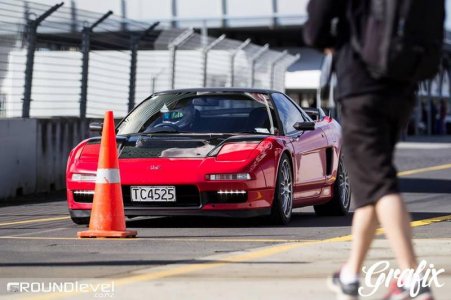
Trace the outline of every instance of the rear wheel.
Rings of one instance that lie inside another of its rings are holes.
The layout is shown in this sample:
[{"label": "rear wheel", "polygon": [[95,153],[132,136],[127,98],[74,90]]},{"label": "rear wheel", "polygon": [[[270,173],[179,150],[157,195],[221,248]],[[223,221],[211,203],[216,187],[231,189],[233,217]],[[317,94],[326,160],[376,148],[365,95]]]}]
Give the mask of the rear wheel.
[{"label": "rear wheel", "polygon": [[340,159],[337,174],[337,178],[333,186],[333,198],[328,202],[324,204],[320,205],[315,205],[314,208],[316,214],[322,216],[341,216],[345,215],[349,212],[351,200],[351,189],[349,180],[348,173],[345,167],[342,159]]},{"label": "rear wheel", "polygon": [[292,171],[289,159],[287,155],[283,153],[278,170],[274,199],[272,207],[270,216],[272,223],[280,225],[284,225],[288,224],[290,220],[292,215],[293,199],[293,180]]}]

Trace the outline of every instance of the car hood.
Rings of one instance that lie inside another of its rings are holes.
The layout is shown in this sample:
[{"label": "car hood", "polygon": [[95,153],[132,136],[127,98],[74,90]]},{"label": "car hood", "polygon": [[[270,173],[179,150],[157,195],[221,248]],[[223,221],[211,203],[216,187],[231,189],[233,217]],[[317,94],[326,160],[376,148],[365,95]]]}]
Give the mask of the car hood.
[{"label": "car hood", "polygon": [[[133,134],[135,135],[118,136],[117,139],[119,150],[119,158],[123,159],[132,158],[203,158],[209,156],[214,156],[224,143],[234,142],[255,141],[261,141],[269,135],[231,134]],[[98,143],[100,138],[89,141],[88,143]]]}]

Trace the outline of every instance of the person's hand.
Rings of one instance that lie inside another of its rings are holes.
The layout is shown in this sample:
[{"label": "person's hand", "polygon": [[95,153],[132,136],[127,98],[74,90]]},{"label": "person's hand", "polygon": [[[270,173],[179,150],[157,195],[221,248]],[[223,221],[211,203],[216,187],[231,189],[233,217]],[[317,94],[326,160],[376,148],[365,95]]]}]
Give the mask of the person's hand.
[{"label": "person's hand", "polygon": [[325,48],[324,50],[324,54],[327,55],[333,55],[334,53],[334,49],[332,48]]}]

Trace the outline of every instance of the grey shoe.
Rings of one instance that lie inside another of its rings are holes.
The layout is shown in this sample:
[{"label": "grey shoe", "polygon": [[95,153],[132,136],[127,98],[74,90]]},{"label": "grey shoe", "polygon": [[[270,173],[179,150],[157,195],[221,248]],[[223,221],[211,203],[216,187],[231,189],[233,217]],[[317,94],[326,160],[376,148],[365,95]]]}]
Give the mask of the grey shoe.
[{"label": "grey shoe", "polygon": [[358,281],[354,283],[348,284],[344,284],[340,279],[340,274],[341,273],[337,272],[332,275],[332,276],[328,278],[328,285],[329,289],[333,291],[337,296],[337,300],[358,300],[359,298],[358,290],[359,288],[359,283]]}]

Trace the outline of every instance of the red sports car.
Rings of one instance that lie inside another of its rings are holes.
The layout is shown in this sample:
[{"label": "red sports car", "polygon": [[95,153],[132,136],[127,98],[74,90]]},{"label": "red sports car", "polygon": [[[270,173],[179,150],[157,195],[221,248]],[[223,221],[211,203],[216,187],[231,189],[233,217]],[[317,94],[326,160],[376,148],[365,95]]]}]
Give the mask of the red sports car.
[{"label": "red sports car", "polygon": [[[190,215],[239,217],[268,216],[274,223],[285,224],[290,221],[293,208],[313,205],[318,215],[345,215],[350,207],[350,187],[347,173],[341,158],[341,129],[339,124],[320,109],[303,109],[282,93],[270,90],[213,88],[176,90],[155,93],[141,103],[119,123],[116,130],[119,154],[120,173],[126,217],[143,216],[169,216]],[[94,137],[83,141],[73,149],[69,156],[67,168],[67,198],[71,219],[78,224],[88,223],[94,190],[100,138]]]}]

